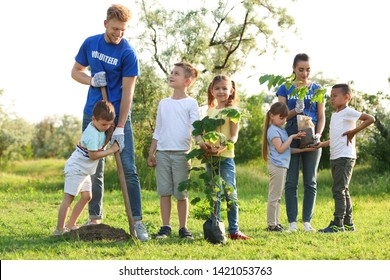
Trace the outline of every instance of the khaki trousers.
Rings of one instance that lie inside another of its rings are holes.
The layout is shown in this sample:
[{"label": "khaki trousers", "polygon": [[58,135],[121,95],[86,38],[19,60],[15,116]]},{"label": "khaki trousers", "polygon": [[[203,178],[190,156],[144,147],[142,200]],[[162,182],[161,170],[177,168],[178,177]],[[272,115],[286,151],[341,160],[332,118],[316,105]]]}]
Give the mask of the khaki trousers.
[{"label": "khaki trousers", "polygon": [[286,174],[287,172],[287,168],[277,167],[270,162],[268,163],[269,183],[268,201],[267,208],[267,220],[268,226],[273,227],[280,224],[280,203],[285,183]]}]

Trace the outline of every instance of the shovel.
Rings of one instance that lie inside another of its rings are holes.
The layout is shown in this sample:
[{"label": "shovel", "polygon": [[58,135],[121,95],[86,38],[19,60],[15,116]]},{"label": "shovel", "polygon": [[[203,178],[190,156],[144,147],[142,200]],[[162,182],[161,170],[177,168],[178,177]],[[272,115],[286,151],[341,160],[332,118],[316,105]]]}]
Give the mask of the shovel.
[{"label": "shovel", "polygon": [[[118,151],[114,153],[114,154],[116,162],[119,180],[123,197],[127,216],[129,225],[130,234],[133,238],[137,238],[137,237],[134,226],[134,221],[131,208],[128,192],[122,163],[119,151]],[[108,97],[106,87],[101,87],[102,96],[103,100],[107,100],[108,102]]]}]

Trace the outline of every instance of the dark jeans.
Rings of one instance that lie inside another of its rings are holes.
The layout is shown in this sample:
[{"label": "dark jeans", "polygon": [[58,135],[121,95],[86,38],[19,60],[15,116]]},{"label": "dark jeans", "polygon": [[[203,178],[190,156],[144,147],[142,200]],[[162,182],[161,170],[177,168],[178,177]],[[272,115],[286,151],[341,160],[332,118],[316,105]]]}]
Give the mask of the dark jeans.
[{"label": "dark jeans", "polygon": [[352,176],[353,170],[355,163],[355,159],[349,158],[338,158],[330,161],[331,165],[331,169],[333,181],[332,192],[335,204],[334,221],[336,225],[341,226],[344,224],[348,224],[349,225],[353,224],[352,215],[352,203],[349,191],[349,184]]},{"label": "dark jeans", "polygon": [[[287,172],[285,187],[285,192],[286,210],[289,223],[293,222],[297,222],[298,210],[298,183],[300,167],[302,164],[302,172],[304,192],[302,211],[302,222],[310,222],[313,216],[317,190],[317,171],[321,156],[322,149],[318,149],[312,152],[307,152],[295,154],[292,154],[288,171]],[[288,135],[294,134],[298,132],[297,122],[287,122],[286,127]],[[299,148],[299,140],[293,140],[291,147],[295,148]]]}]

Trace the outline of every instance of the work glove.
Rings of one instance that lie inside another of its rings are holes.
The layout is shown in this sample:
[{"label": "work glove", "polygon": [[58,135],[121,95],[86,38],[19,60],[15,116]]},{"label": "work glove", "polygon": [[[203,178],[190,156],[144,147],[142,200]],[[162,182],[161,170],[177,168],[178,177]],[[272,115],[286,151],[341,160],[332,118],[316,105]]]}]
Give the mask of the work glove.
[{"label": "work glove", "polygon": [[303,113],[304,108],[305,104],[304,106],[304,100],[301,100],[297,99],[296,103],[295,110],[298,114]]},{"label": "work glove", "polygon": [[119,147],[120,154],[125,146],[124,141],[124,128],[122,127],[116,127],[113,133],[111,138],[110,145],[114,145],[112,144],[116,141],[118,143]]},{"label": "work glove", "polygon": [[313,137],[314,141],[313,146],[318,145],[316,144],[320,143],[321,134],[320,133],[316,133]]},{"label": "work glove", "polygon": [[91,85],[94,87],[103,87],[107,85],[106,74],[104,71],[103,71],[96,73],[91,79]]}]

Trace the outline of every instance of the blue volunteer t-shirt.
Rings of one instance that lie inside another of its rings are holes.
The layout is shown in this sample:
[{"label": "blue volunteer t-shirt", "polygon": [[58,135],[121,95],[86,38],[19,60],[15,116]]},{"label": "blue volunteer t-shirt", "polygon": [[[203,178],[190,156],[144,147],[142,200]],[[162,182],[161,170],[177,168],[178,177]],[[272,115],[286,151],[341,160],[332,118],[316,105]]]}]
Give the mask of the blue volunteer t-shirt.
[{"label": "blue volunteer t-shirt", "polygon": [[[307,94],[304,99],[304,105],[305,105],[303,113],[307,116],[311,117],[314,123],[315,121],[315,124],[318,120],[317,109],[317,102],[315,102],[311,104],[311,100],[313,96],[316,89],[320,88],[320,86],[314,83],[312,83],[307,87],[309,88],[309,92]],[[285,83],[278,88],[278,89],[276,93],[277,96],[281,96],[286,98],[289,110],[294,110],[296,105],[297,97],[297,95],[291,95],[292,91],[295,89],[295,85],[291,86],[290,90],[287,90]],[[297,119],[295,115],[294,117],[288,120],[288,122],[292,121],[297,122]],[[309,111],[310,108],[310,113]]]},{"label": "blue volunteer t-shirt", "polygon": [[[76,62],[86,67],[90,66],[91,74],[93,76],[98,72],[105,71],[108,85],[107,86],[108,99],[114,105],[116,114],[119,115],[119,111],[122,94],[122,78],[127,77],[138,76],[140,72],[139,67],[139,63],[136,51],[129,43],[126,39],[122,39],[118,45],[105,43],[104,34],[100,34],[94,36],[88,37],[83,43],[78,53],[75,58]],[[95,103],[102,100],[101,89],[90,86],[88,93],[87,100],[84,109],[84,114],[91,116]]]},{"label": "blue volunteer t-shirt", "polygon": [[272,140],[275,138],[280,138],[283,144],[286,140],[287,142],[288,136],[287,131],[283,128],[281,128],[271,124],[268,129],[267,132],[267,137],[270,154],[269,157],[269,161],[276,166],[285,168],[289,168],[289,166],[291,155],[290,147],[287,148],[284,152],[280,154],[275,148],[276,147],[272,144]]}]

